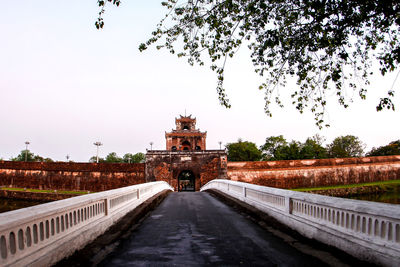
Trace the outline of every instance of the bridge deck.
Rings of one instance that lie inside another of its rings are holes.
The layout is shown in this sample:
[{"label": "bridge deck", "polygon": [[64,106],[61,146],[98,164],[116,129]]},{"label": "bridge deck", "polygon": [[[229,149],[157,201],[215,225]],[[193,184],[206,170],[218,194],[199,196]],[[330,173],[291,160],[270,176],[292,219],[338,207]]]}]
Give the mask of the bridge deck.
[{"label": "bridge deck", "polygon": [[302,253],[269,232],[263,229],[228,206],[206,193],[199,192],[191,193],[171,193],[157,209],[153,211],[150,215],[125,243],[124,242],[115,254],[102,263],[103,266],[172,265],[221,265],[296,266],[317,266],[324,265],[318,259]]}]

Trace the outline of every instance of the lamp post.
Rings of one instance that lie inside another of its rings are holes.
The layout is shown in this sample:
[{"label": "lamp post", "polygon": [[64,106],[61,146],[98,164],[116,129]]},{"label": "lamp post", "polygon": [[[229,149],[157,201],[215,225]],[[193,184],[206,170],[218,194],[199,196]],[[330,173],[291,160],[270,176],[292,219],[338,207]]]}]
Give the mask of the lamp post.
[{"label": "lamp post", "polygon": [[28,149],[28,145],[31,143],[28,141],[25,142],[26,147],[25,152],[25,163],[27,161]]},{"label": "lamp post", "polygon": [[220,151],[221,149],[222,141],[217,142],[219,143]]},{"label": "lamp post", "polygon": [[100,142],[98,141],[93,144],[97,147],[96,159],[96,163],[100,162],[99,161],[98,154],[99,150],[99,146],[100,146],[104,145]]},{"label": "lamp post", "polygon": [[151,149],[149,150],[153,150],[152,149],[153,142],[150,142]]}]

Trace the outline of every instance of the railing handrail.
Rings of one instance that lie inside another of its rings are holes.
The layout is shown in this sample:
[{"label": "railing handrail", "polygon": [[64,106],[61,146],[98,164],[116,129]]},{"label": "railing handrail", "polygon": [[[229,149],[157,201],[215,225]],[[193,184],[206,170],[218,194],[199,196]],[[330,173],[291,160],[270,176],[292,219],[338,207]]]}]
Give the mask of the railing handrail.
[{"label": "railing handrail", "polygon": [[329,206],[345,210],[354,211],[367,214],[388,217],[400,220],[400,205],[395,204],[366,201],[327,196],[317,194],[293,191],[291,190],[275,188],[235,181],[220,179],[215,179],[204,185],[200,190],[205,190],[211,184],[216,182],[236,185],[266,193],[274,194],[295,199],[308,201],[314,204]]},{"label": "railing handrail", "polygon": [[29,207],[2,213],[0,213],[0,232],[7,228],[12,224],[14,228],[16,225],[23,224],[30,220],[33,213],[35,217],[45,217],[63,210],[72,208],[92,202],[109,198],[126,193],[135,189],[138,189],[156,184],[164,183],[167,184],[166,182],[162,181],[156,182],[151,182],[143,184],[134,185],[122,188],[114,189],[101,192],[93,193],[51,202]]},{"label": "railing handrail", "polygon": [[164,181],[159,181],[135,185],[71,198],[7,212],[0,214],[0,266],[33,264],[39,266],[45,266],[53,264],[64,257],[71,255],[74,251],[81,248],[92,241],[129,212],[151,197],[166,189],[173,191],[172,187]]},{"label": "railing handrail", "polygon": [[400,265],[400,205],[373,202],[340,198],[293,191],[262,186],[234,181],[218,179],[210,181],[202,187],[201,191],[209,189],[215,189],[247,203],[261,210],[284,224],[306,236],[320,241],[329,245],[335,246],[359,258],[381,265],[391,266]]}]

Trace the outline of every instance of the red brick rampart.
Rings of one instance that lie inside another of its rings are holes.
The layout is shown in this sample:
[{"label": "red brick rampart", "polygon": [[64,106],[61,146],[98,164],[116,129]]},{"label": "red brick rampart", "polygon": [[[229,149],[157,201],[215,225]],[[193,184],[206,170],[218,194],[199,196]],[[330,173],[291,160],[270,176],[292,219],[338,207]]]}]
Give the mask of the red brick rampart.
[{"label": "red brick rampart", "polygon": [[400,154],[393,156],[370,157],[356,158],[339,158],[335,159],[303,160],[270,161],[256,162],[228,162],[228,179],[279,188],[290,188],[313,187],[370,182],[400,179]]},{"label": "red brick rampart", "polygon": [[[334,159],[308,160],[269,161],[259,162],[227,162],[227,179],[274,187],[287,188],[314,187],[391,180],[400,179],[400,155],[392,156]],[[61,190],[85,190],[94,192],[112,189],[146,182],[145,164],[83,163],[68,163],[58,162],[52,163],[0,161],[0,186],[27,188]],[[163,180],[159,176],[155,180]],[[172,184],[177,182],[175,177]],[[203,168],[208,167],[204,164]]]},{"label": "red brick rampart", "polygon": [[46,189],[59,190],[88,190],[93,192],[113,189],[145,182],[145,164],[141,163],[135,164],[98,163],[72,163],[56,162],[52,163],[36,162],[24,162],[0,161],[0,186],[6,186],[24,188]]}]

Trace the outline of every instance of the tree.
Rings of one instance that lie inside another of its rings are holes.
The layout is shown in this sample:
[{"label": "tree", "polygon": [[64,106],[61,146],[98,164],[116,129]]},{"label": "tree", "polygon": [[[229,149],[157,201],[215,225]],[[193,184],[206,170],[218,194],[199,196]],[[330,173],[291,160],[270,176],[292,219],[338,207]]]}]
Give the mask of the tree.
[{"label": "tree", "polygon": [[128,153],[123,156],[123,162],[128,163],[141,163],[145,161],[145,155],[142,153],[141,152],[134,154]]},{"label": "tree", "polygon": [[105,162],[110,163],[122,163],[123,161],[123,159],[119,157],[116,153],[117,152],[112,152],[108,154],[105,159]]},{"label": "tree", "polygon": [[342,136],[335,138],[332,142],[332,143],[327,146],[328,152],[329,157],[334,158],[358,157],[359,157],[363,155],[365,145],[360,141],[358,137],[350,135],[346,135],[348,136]]},{"label": "tree", "polygon": [[243,142],[240,138],[237,143],[229,143],[226,145],[228,157],[229,162],[230,161],[259,161],[261,158],[261,151],[257,148],[256,144],[251,142],[245,141]]},{"label": "tree", "polygon": [[316,135],[311,138],[309,138],[303,143],[298,142],[293,140],[288,144],[286,140],[282,135],[278,136],[273,136],[266,138],[266,141],[264,145],[259,148],[263,153],[263,160],[285,160],[306,159],[310,159],[327,158],[327,150],[322,145],[324,139],[320,136]]},{"label": "tree", "polygon": [[[96,156],[92,156],[89,160],[90,163],[97,163],[97,158]],[[105,159],[100,157],[98,159],[99,164],[100,163],[106,162],[105,161]]]},{"label": "tree", "polygon": [[25,161],[25,157],[27,162],[52,162],[54,161],[50,158],[44,158],[38,155],[36,155],[28,150],[22,150],[18,156],[14,158],[11,158],[11,161]]},{"label": "tree", "polygon": [[35,155],[31,152],[28,150],[22,150],[20,153],[20,154],[13,158],[11,158],[11,161],[24,161],[33,162],[34,160]]},{"label": "tree", "polygon": [[[279,0],[269,1],[247,0],[214,1],[208,0],[186,1],[166,0],[161,4],[167,8],[167,14],[161,21],[148,41],[140,45],[139,50],[143,51],[150,45],[157,44],[157,49],[164,48],[180,57],[186,57],[189,64],[205,65],[207,57],[211,62],[211,69],[215,71],[218,78],[217,87],[218,97],[222,106],[231,107],[223,86],[226,60],[234,56],[241,46],[247,45],[251,52],[250,58],[254,66],[255,72],[264,77],[265,81],[259,88],[265,90],[265,112],[271,116],[270,104],[274,102],[283,107],[277,88],[285,85],[288,77],[297,78],[298,89],[291,89],[292,102],[301,113],[306,109],[313,111],[317,126],[330,126],[323,121],[328,89],[334,88],[339,104],[347,107],[351,101],[344,92],[348,89],[357,90],[361,99],[365,99],[373,62],[378,61],[380,65],[380,74],[384,75],[397,69],[400,61],[400,3],[396,0],[367,0],[363,1],[353,0],[344,1],[338,0],[312,0],[308,1],[294,0]],[[387,96],[381,98],[377,107],[378,112],[384,108],[395,110],[391,99],[394,95],[393,88],[387,88]],[[99,29],[104,27],[102,16],[107,1],[119,6],[120,0],[97,0],[101,10],[95,26]]]},{"label": "tree", "polygon": [[322,146],[322,140],[320,136],[319,135],[315,135],[315,136],[311,138],[307,138],[307,140],[303,143],[301,147],[300,154],[301,159],[319,159],[326,158],[328,157],[328,153],[326,148]]},{"label": "tree", "polygon": [[301,143],[293,140],[290,143],[285,146],[280,147],[277,151],[276,159],[277,160],[294,160],[301,159],[301,152],[300,154],[301,147]]},{"label": "tree", "polygon": [[395,141],[391,142],[388,145],[379,147],[377,148],[374,147],[371,149],[372,150],[365,155],[369,156],[376,156],[395,155],[400,155],[400,140]]},{"label": "tree", "polygon": [[271,136],[267,138],[265,144],[260,147],[260,149],[262,152],[262,156],[263,160],[279,160],[277,159],[282,157],[279,154],[282,148],[283,147],[287,146],[287,142],[283,135],[278,135],[280,136]]},{"label": "tree", "polygon": [[38,155],[35,155],[33,161],[38,162],[55,162],[50,158],[44,158]]}]

